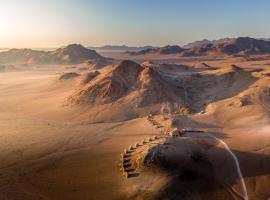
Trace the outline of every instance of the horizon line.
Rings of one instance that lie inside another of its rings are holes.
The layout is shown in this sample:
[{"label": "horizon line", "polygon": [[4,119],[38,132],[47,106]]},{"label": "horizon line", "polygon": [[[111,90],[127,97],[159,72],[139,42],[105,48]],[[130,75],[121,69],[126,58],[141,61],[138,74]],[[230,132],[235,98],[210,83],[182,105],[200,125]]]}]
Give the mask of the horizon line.
[{"label": "horizon line", "polygon": [[11,49],[50,49],[54,49],[61,48],[67,46],[71,44],[79,44],[87,48],[91,47],[96,48],[101,48],[107,46],[115,46],[119,47],[124,46],[129,47],[133,47],[137,48],[149,46],[154,47],[161,47],[170,45],[177,45],[181,47],[182,47],[191,43],[193,43],[199,41],[207,40],[212,41],[224,39],[242,38],[245,37],[261,40],[265,39],[270,39],[270,35],[269,37],[261,37],[243,36],[239,36],[237,37],[224,37],[211,39],[207,38],[199,39],[194,40],[181,45],[178,43],[169,43],[160,45],[152,44],[137,45],[119,44],[112,44],[94,45],[84,45],[82,41],[82,43],[78,42],[71,42],[64,45],[61,45],[53,47],[0,47],[0,50]]}]

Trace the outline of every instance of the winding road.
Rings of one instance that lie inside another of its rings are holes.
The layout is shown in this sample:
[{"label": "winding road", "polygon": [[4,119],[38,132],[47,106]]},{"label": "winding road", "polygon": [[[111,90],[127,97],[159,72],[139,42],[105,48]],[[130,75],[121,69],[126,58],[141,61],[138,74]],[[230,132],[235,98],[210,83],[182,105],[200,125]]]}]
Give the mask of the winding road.
[{"label": "winding road", "polygon": [[239,162],[237,158],[233,152],[231,150],[227,144],[222,140],[216,137],[206,133],[203,134],[205,135],[201,135],[201,132],[199,136],[200,137],[209,137],[214,139],[220,143],[221,144],[222,144],[225,149],[226,149],[233,159],[236,167],[239,178],[240,184],[241,184],[242,196],[241,198],[245,200],[248,200],[248,195],[245,183],[241,170]]}]

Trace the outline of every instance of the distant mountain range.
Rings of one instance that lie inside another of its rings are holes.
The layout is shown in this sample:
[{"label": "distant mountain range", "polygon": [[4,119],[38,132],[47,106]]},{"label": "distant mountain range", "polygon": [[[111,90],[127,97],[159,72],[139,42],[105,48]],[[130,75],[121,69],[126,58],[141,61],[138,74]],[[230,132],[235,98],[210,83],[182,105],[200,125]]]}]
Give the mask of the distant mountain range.
[{"label": "distant mountain range", "polygon": [[51,51],[46,51],[27,49],[11,49],[7,51],[0,52],[0,63],[18,64],[77,64],[86,62],[94,64],[95,63],[103,63],[104,65],[110,63],[110,59],[104,57],[98,54],[95,50],[91,50],[86,48],[79,44],[73,44]]},{"label": "distant mountain range", "polygon": [[[182,48],[186,49],[193,48],[193,47],[207,44],[218,44],[227,42],[232,39],[237,39],[235,38],[221,38],[223,39],[211,40],[205,39],[192,42],[182,46]],[[270,41],[270,38],[254,38],[258,40]]]},{"label": "distant mountain range", "polygon": [[269,54],[270,52],[270,42],[268,41],[257,39],[246,37],[238,37],[240,38],[227,39],[223,42],[209,43],[198,46],[192,47],[194,48],[187,49],[183,52],[182,56],[199,56],[220,55],[242,55],[263,54]]},{"label": "distant mountain range", "polygon": [[104,45],[106,46],[98,47],[89,47],[87,48],[92,49],[98,51],[125,51],[123,52],[128,51],[139,51],[151,48],[156,48],[152,46],[135,47],[123,45],[119,46],[121,45]]},{"label": "distant mountain range", "polygon": [[208,44],[218,44],[226,42],[230,40],[231,39],[233,38],[221,38],[223,39],[214,40],[210,40],[206,39],[195,41],[191,43],[189,43],[183,46],[184,50],[185,49],[194,48],[192,47]]},{"label": "distant mountain range", "polygon": [[[211,41],[207,40],[197,41],[191,44],[186,45],[182,48],[178,46],[168,46],[157,48],[151,48],[140,51],[134,52],[125,52],[131,56],[146,55],[153,54],[158,55],[179,54],[179,56],[208,56],[231,55],[243,55],[262,54],[266,54],[270,53],[270,41],[267,41],[267,39],[257,39],[246,37],[241,37],[237,38],[228,38],[217,40]],[[191,48],[187,48],[188,45]]]},{"label": "distant mountain range", "polygon": [[180,47],[176,45],[171,46],[169,45],[167,46],[156,48],[150,48],[139,51],[133,52],[127,51],[126,53],[130,55],[137,55],[154,54],[158,54],[162,55],[171,54],[178,54],[183,52],[185,50]]},{"label": "distant mountain range", "polygon": [[[246,37],[240,37],[238,38],[226,38],[224,39],[211,41],[207,40],[198,41],[188,45],[193,47],[186,49],[176,45],[170,45],[162,47],[139,47],[143,50],[135,51],[126,51],[125,53],[131,56],[133,56],[162,55],[176,55],[188,57],[191,56],[212,56],[233,55],[237,56],[261,54],[270,54],[270,39],[257,39]],[[102,56],[95,51],[78,44],[72,44],[65,47],[49,51],[26,49],[12,49],[0,52],[0,63],[3,64],[74,64],[87,63],[90,67],[99,68],[114,63],[113,59],[106,58]],[[120,46],[107,46],[107,48],[116,49],[134,49],[134,47]]]}]

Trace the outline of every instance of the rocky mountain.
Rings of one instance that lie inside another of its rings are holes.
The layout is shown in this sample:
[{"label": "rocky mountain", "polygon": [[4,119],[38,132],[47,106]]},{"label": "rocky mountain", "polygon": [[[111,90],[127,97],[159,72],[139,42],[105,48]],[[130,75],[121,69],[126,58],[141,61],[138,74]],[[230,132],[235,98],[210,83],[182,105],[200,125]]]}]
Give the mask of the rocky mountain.
[{"label": "rocky mountain", "polygon": [[142,55],[153,54],[162,55],[175,54],[179,54],[185,50],[180,47],[176,45],[171,46],[169,45],[167,46],[166,46],[158,48],[150,48],[143,50],[135,52],[126,52],[127,54],[135,56],[136,55]]},{"label": "rocky mountain", "polygon": [[258,54],[266,54],[270,53],[270,42],[265,40],[257,39],[246,37],[241,37],[237,38],[230,38],[232,39],[227,38],[218,40],[211,41],[207,40],[198,41],[188,46],[195,46],[187,49],[176,46],[178,45],[172,46],[168,46],[157,48],[151,48],[140,51],[134,52],[125,52],[129,55],[134,56],[159,55],[163,55],[178,54],[181,56],[216,56],[229,55],[242,56]]},{"label": "rocky mountain", "polygon": [[0,63],[21,64],[77,64],[86,62],[107,64],[110,63],[110,59],[108,59],[98,54],[96,51],[86,48],[79,44],[72,44],[62,48],[51,51],[46,51],[27,49],[12,49],[4,52],[0,52]]},{"label": "rocky mountain", "polygon": [[238,37],[240,38],[232,39],[228,40],[227,42],[215,44],[207,44],[199,46],[194,47],[190,49],[185,50],[182,54],[182,56],[208,56],[229,55],[243,55],[262,54],[266,54],[270,53],[270,42],[264,40],[260,40],[252,38],[246,37]]},{"label": "rocky mountain", "polygon": [[183,48],[187,49],[192,48],[196,46],[199,46],[212,43],[213,42],[207,39],[202,39],[204,40],[200,40],[189,43],[183,46]]},{"label": "rocky mountain", "polygon": [[[132,61],[125,60],[118,64],[109,66],[97,72],[82,74],[77,80],[81,86],[71,95],[67,99],[67,105],[72,106],[89,106],[90,113],[105,116],[111,118],[123,119],[132,118],[136,116],[144,116],[150,113],[160,114],[177,113],[195,113],[205,109],[207,105],[213,102],[232,97],[238,94],[254,82],[255,78],[252,77],[250,72],[245,71],[241,68],[234,66],[216,69],[209,69],[209,67],[203,67],[199,68],[185,65],[165,64],[158,64],[147,62],[140,65]],[[227,92],[219,92],[224,90]]]},{"label": "rocky mountain", "polygon": [[193,47],[209,44],[218,44],[226,42],[230,40],[232,38],[223,38],[221,39],[215,40],[211,40],[205,39],[192,42],[185,45],[182,47],[185,49],[193,48]]},{"label": "rocky mountain", "polygon": [[[133,113],[132,115],[140,113],[155,112],[161,113],[172,112],[181,109],[184,105],[184,100],[178,97],[179,96],[184,95],[184,91],[178,88],[152,67],[144,65],[140,65],[132,61],[125,60],[114,66],[107,67],[105,73],[104,71],[100,74],[95,74],[94,78],[89,79],[89,82],[84,82],[84,87],[81,88],[68,98],[68,104],[73,105],[89,105],[104,106],[113,104],[110,109],[115,109],[115,106],[120,106],[119,112],[126,107],[125,113]],[[81,79],[85,79],[84,75]],[[118,110],[116,109],[114,113]]]}]

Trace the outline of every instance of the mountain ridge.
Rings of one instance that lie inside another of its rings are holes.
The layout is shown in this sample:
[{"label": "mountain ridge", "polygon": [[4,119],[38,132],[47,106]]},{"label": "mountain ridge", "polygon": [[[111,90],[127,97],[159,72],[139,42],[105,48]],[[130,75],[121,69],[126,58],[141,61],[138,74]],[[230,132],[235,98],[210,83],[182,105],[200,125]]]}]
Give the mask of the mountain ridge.
[{"label": "mountain ridge", "polygon": [[78,64],[90,61],[94,63],[98,62],[109,63],[110,59],[104,57],[99,54],[94,50],[89,49],[79,44],[70,44],[70,45],[50,51],[35,50],[29,49],[11,49],[7,51],[0,52],[0,62],[8,64]]},{"label": "mountain ridge", "polygon": [[247,55],[266,54],[270,54],[270,41],[269,41],[247,37],[241,37],[237,38],[227,38],[213,41],[209,43],[209,40],[205,40],[197,42],[202,44],[186,49],[176,45],[171,46],[169,45],[163,47],[157,48],[151,48],[140,51],[132,52],[127,52],[125,53],[131,56],[140,56],[152,54],[153,55],[166,55],[175,54],[183,57],[198,56],[213,56],[236,55],[240,55],[242,56]]}]

